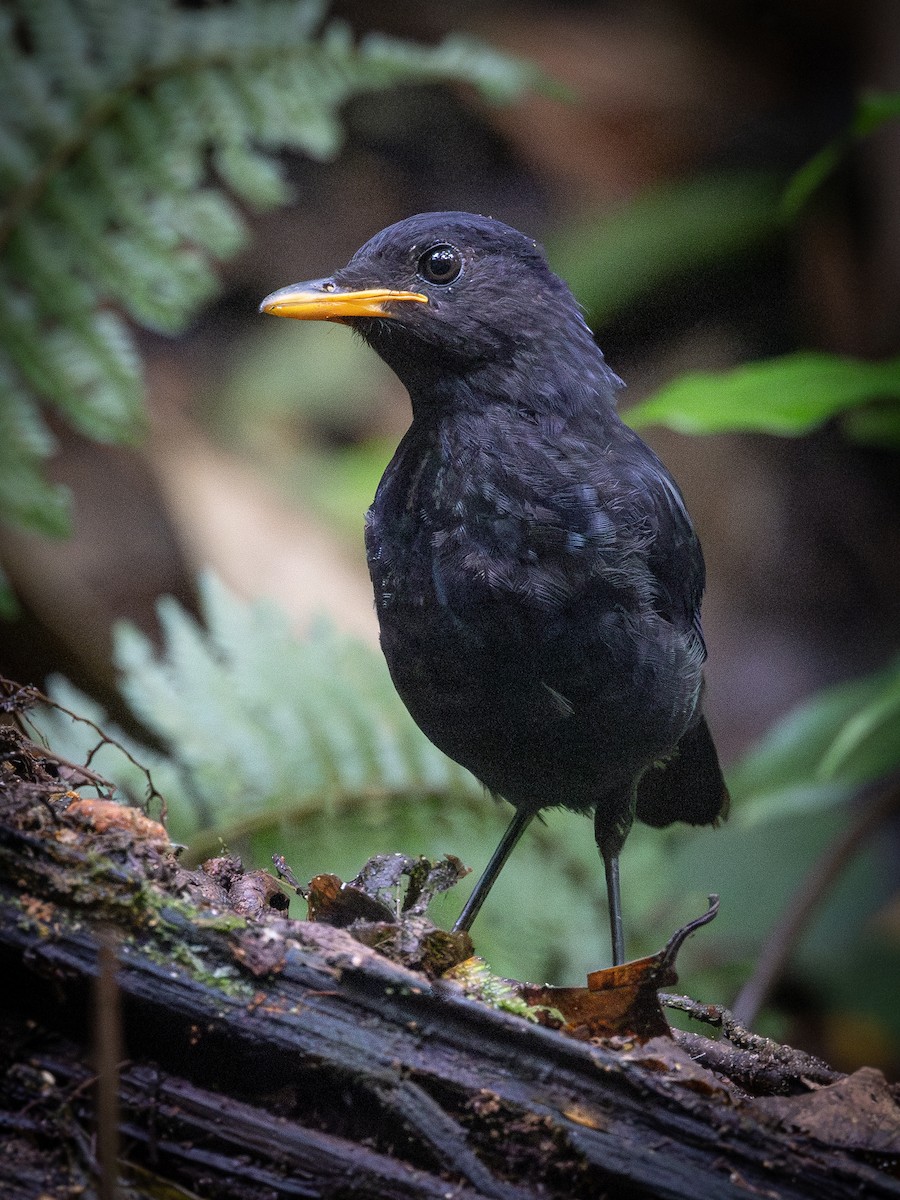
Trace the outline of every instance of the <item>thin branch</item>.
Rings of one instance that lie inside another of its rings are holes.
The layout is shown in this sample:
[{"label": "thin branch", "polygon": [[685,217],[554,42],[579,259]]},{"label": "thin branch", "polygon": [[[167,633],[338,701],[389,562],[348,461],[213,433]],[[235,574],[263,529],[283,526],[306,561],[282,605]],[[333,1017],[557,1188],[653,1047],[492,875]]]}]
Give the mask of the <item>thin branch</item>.
[{"label": "thin branch", "polygon": [[47,747],[43,746],[38,747],[34,742],[29,739],[28,745],[40,753],[41,757],[69,770],[76,772],[82,781],[99,789],[103,788],[112,793],[115,789],[115,785],[104,777],[95,772],[85,765],[78,764]]},{"label": "thin branch", "polygon": [[[167,818],[167,802],[155,786],[149,768],[137,760],[121,742],[109,735],[92,720],[65,707],[52,699],[33,685],[22,686],[0,675],[0,711],[13,711],[19,722],[27,720],[26,711],[33,703],[42,703],[62,713],[77,722],[85,724],[95,731],[100,739],[99,744],[93,748],[88,756],[88,764],[102,745],[111,745],[120,751],[144,776],[147,782],[147,805],[155,798],[160,803],[160,819],[164,826]],[[64,759],[49,750],[43,751],[46,757],[67,767],[82,771],[87,782],[113,789],[113,785],[85,766],[79,766]]]},{"label": "thin branch", "polygon": [[[675,1028],[673,1035],[677,1044],[689,1054],[695,1063],[722,1076],[751,1095],[765,1096],[797,1093],[799,1088],[828,1086],[846,1077],[817,1059],[801,1051],[791,1051],[789,1057],[772,1058],[761,1052],[738,1048],[726,1039],[715,1041],[707,1036]],[[790,1051],[789,1047],[779,1047],[784,1051]]]},{"label": "thin branch", "polygon": [[[697,1021],[719,1029],[731,1045],[742,1051],[750,1052],[762,1060],[791,1067],[797,1076],[823,1078],[830,1082],[841,1076],[819,1059],[751,1031],[726,1006],[698,1001],[685,995],[660,993],[659,998],[664,1007],[684,1012]],[[711,1047],[719,1044],[705,1039]]]},{"label": "thin branch", "polygon": [[857,852],[890,815],[900,810],[900,785],[895,781],[892,786],[876,794],[855,812],[853,821],[828,847],[809,871],[771,932],[750,978],[741,990],[733,1006],[734,1017],[743,1026],[751,1025],[781,976],[810,921],[834,883]]}]

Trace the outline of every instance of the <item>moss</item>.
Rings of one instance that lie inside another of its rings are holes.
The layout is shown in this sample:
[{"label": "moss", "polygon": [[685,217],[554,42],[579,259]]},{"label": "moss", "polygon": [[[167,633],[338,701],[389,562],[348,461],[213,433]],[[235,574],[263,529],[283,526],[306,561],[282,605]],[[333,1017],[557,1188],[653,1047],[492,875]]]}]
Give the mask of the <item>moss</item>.
[{"label": "moss", "polygon": [[484,960],[477,956],[472,956],[446,973],[445,978],[453,979],[461,985],[467,996],[477,999],[493,1008],[510,1013],[536,1023],[545,1023],[548,1019],[564,1023],[562,1016],[554,1009],[541,1005],[528,1005],[517,993],[514,986],[507,980],[492,973]]}]

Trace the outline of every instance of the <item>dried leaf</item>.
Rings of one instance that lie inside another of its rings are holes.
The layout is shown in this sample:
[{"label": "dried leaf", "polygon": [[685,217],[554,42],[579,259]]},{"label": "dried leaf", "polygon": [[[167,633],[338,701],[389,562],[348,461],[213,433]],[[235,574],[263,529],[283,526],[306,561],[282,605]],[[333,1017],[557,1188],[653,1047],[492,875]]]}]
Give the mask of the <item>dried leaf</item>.
[{"label": "dried leaf", "polygon": [[396,853],[371,857],[352,881],[344,883],[335,875],[325,874],[317,876],[310,882],[307,897],[309,920],[348,929],[356,939],[396,962],[422,971],[431,977],[438,977],[472,954],[472,944],[467,934],[449,933],[436,928],[423,912],[434,895],[451,887],[469,871],[455,856],[446,856],[437,862]]},{"label": "dried leaf", "polygon": [[374,856],[367,861],[353,880],[345,884],[335,875],[320,875],[311,881],[308,899],[310,919],[346,928],[356,920],[397,924],[402,917],[423,915],[433,896],[455,885],[469,870],[454,856],[448,855],[436,862],[425,858],[394,853]]},{"label": "dried leaf", "polygon": [[331,874],[319,874],[310,881],[307,899],[309,920],[324,923],[341,928],[346,928],[358,921],[395,923],[395,915],[389,906],[350,883],[344,883],[338,876]]},{"label": "dried leaf", "polygon": [[882,1073],[873,1067],[863,1067],[850,1076],[835,1083],[801,1095],[763,1099],[758,1101],[759,1106],[779,1119],[781,1123],[802,1131],[820,1142],[845,1149],[885,1154],[900,1154],[900,1109]]},{"label": "dried leaf", "polygon": [[678,980],[674,962],[682,945],[691,933],[714,918],[718,910],[718,897],[710,896],[708,912],[678,930],[665,947],[655,955],[591,973],[587,978],[587,988],[563,988],[522,984],[518,993],[530,1006],[545,1006],[558,1010],[565,1020],[564,1031],[576,1036],[599,1037],[621,1037],[644,1042],[656,1037],[670,1037],[671,1033],[657,994],[659,989],[670,986]]}]

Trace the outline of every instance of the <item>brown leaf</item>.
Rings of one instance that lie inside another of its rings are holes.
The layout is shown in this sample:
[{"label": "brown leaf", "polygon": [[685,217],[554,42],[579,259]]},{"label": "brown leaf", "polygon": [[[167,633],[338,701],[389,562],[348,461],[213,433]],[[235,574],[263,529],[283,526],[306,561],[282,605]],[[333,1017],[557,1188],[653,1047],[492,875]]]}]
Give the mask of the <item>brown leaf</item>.
[{"label": "brown leaf", "polygon": [[397,854],[372,857],[350,883],[344,883],[336,875],[322,874],[312,879],[306,892],[310,921],[348,929],[356,939],[394,961],[436,978],[472,954],[472,945],[468,935],[440,930],[424,915],[424,910],[433,895],[451,886],[468,871],[455,857],[447,856],[438,862]]},{"label": "brown leaf", "polygon": [[[654,959],[645,959],[626,965],[636,969],[617,983],[611,981],[602,991],[587,988],[541,987],[525,984],[520,989],[520,995],[528,1005],[556,1008],[565,1019],[564,1032],[593,1037],[622,1036],[638,1040],[648,1040],[653,1037],[670,1035],[669,1028],[656,994],[657,987],[662,986],[648,964],[654,964]],[[622,972],[622,968],[612,968],[610,972]]]},{"label": "brown leaf", "polygon": [[670,1029],[657,995],[658,990],[676,983],[675,959],[686,938],[698,928],[712,920],[718,911],[718,897],[710,897],[708,912],[679,929],[663,950],[654,955],[588,974],[587,988],[561,988],[523,984],[518,992],[528,1005],[556,1008],[565,1019],[564,1031],[577,1036],[600,1037],[622,1037],[643,1042],[655,1037],[671,1036]]},{"label": "brown leaf", "polygon": [[309,919],[345,928],[356,921],[398,924],[403,917],[422,915],[434,895],[447,890],[467,874],[469,870],[454,856],[448,855],[436,862],[423,857],[414,857],[396,853],[374,856],[367,861],[354,879],[345,884],[335,875],[319,875],[310,882],[308,895]]},{"label": "brown leaf", "polygon": [[329,924],[343,929],[358,921],[396,923],[395,914],[387,905],[350,883],[344,883],[338,876],[331,874],[319,874],[310,881],[307,899],[309,920]]},{"label": "brown leaf", "polygon": [[767,1112],[777,1117],[781,1123],[802,1131],[828,1145],[883,1154],[900,1154],[900,1110],[882,1073],[873,1067],[863,1067],[850,1076],[835,1083],[801,1095],[760,1099],[757,1103]]}]

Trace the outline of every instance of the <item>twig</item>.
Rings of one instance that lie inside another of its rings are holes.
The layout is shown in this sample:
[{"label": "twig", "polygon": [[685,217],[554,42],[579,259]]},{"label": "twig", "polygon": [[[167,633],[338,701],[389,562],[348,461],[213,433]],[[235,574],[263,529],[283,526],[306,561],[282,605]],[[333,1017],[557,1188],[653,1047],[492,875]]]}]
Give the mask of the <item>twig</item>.
[{"label": "twig", "polygon": [[753,1096],[765,1096],[783,1094],[796,1094],[802,1085],[813,1088],[830,1085],[844,1078],[842,1074],[800,1051],[795,1051],[789,1061],[773,1061],[758,1053],[737,1048],[725,1039],[716,1041],[707,1036],[687,1031],[675,1029],[673,1035],[676,1043],[689,1053],[694,1062],[720,1075]]},{"label": "twig", "polygon": [[60,766],[77,773],[81,780],[98,788],[108,789],[112,793],[115,789],[115,785],[104,777],[95,772],[85,765],[78,764],[67,758],[44,746],[39,747],[29,739],[27,745],[40,753],[42,758],[53,762]]},{"label": "twig", "polygon": [[288,886],[292,888],[298,896],[306,900],[309,895],[309,889],[300,884],[284,856],[278,853],[272,854],[272,860],[279,878],[284,880]]},{"label": "twig", "polygon": [[110,788],[114,786],[91,770],[89,764],[103,744],[114,746],[143,774],[147,782],[147,804],[155,798],[160,803],[160,821],[165,825],[167,818],[167,804],[165,798],[155,787],[149,768],[139,762],[123,744],[109,735],[92,720],[65,707],[52,699],[33,685],[22,686],[0,675],[0,711],[6,710],[15,713],[19,721],[27,720],[25,713],[32,704],[39,702],[57,710],[75,721],[85,724],[95,731],[101,740],[90,752],[85,766],[78,766],[48,750],[45,755],[65,766],[81,771],[88,782]]},{"label": "twig", "polygon": [[885,791],[878,793],[856,811],[854,821],[827,848],[807,874],[769,936],[750,978],[741,990],[733,1006],[736,1021],[745,1026],[752,1024],[786,966],[809,921],[837,878],[861,846],[892,813],[900,809],[900,785],[896,782]]},{"label": "twig", "polygon": [[[795,1078],[800,1077],[831,1082],[840,1076],[820,1059],[752,1032],[725,1006],[697,1001],[688,996],[660,993],[659,998],[664,1007],[684,1012],[694,1019],[720,1029],[730,1043],[739,1050],[752,1053],[759,1062],[769,1064],[774,1063],[792,1070]],[[718,1044],[705,1039],[712,1046]]]}]

